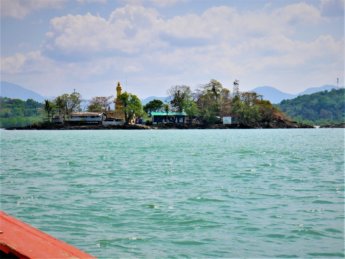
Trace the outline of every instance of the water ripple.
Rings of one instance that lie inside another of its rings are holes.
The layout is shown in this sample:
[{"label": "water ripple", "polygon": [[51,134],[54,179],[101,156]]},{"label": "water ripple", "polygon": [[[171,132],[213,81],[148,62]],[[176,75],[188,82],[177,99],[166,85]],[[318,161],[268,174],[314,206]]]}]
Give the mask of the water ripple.
[{"label": "water ripple", "polygon": [[324,258],[333,257],[344,258],[344,130],[199,130],[177,131],[7,131],[1,132],[1,206],[3,210],[51,234],[100,258],[174,258],[178,257],[199,258],[216,258],[319,257]]}]

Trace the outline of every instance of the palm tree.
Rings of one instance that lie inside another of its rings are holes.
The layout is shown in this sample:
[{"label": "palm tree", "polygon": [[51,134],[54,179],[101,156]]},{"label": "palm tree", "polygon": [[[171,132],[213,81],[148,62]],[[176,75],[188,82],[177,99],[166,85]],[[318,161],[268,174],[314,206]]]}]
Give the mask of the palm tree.
[{"label": "palm tree", "polygon": [[44,109],[47,114],[48,121],[51,121],[51,117],[53,109],[53,105],[52,102],[48,101],[50,100],[45,100],[44,107]]},{"label": "palm tree", "polygon": [[59,96],[55,99],[55,103],[58,110],[59,117],[61,117],[62,113],[64,113],[64,112],[66,108],[66,101],[60,96]]}]

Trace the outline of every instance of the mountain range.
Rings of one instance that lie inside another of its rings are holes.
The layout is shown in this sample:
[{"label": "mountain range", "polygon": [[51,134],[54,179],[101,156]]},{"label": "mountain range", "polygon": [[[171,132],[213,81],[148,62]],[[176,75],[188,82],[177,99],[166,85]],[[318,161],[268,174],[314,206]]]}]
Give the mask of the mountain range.
[{"label": "mountain range", "polygon": [[329,91],[333,89],[338,89],[339,87],[332,85],[323,85],[325,86],[307,88],[307,89],[297,94],[291,94],[283,92],[273,87],[269,86],[265,86],[257,87],[251,90],[251,92],[255,92],[263,96],[263,99],[268,100],[273,104],[277,104],[281,102],[282,100],[286,100],[293,99],[299,96],[305,95],[309,95],[315,93],[325,91]]},{"label": "mountain range", "polygon": [[[271,86],[264,86],[256,87],[250,91],[255,92],[263,96],[263,99],[269,100],[271,103],[276,104],[280,103],[283,100],[289,100],[301,95],[311,94],[327,90],[328,91],[333,89],[337,89],[338,87],[331,85],[323,85],[325,86],[315,87],[309,88],[298,94],[292,94],[283,92]],[[43,96],[33,91],[29,90],[22,86],[1,80],[0,85],[0,96],[3,97],[22,99],[23,100],[32,99],[39,102],[43,102],[45,98],[46,99],[52,99]],[[169,102],[169,97],[163,97],[152,96],[142,99],[142,104],[144,105],[153,100],[158,99],[164,102]]]},{"label": "mountain range", "polygon": [[2,97],[6,97],[15,99],[19,99],[23,100],[32,99],[38,102],[43,102],[45,98],[41,95],[33,91],[27,89],[19,85],[4,81],[0,81],[0,96]]},{"label": "mountain range", "polygon": [[[323,85],[325,86],[307,88],[307,89],[303,91],[298,94],[292,94],[283,92],[271,86],[263,86],[257,87],[251,90],[250,92],[255,92],[263,96],[263,99],[268,100],[272,103],[274,104],[278,104],[279,103],[283,100],[287,100],[296,98],[298,96],[305,95],[309,95],[318,92],[327,91],[325,90],[329,91],[333,89],[338,89],[339,87],[332,85]],[[169,97],[161,97],[151,96],[141,100],[143,104],[143,105],[155,99],[156,99],[160,100],[164,102],[168,102],[169,101]]]}]

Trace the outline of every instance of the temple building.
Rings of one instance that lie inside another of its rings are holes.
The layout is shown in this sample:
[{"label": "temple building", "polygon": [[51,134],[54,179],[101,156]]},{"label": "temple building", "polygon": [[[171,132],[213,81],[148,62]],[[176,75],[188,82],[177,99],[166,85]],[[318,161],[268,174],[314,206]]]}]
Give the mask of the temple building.
[{"label": "temple building", "polygon": [[123,110],[123,105],[119,97],[122,93],[122,88],[120,82],[117,83],[116,92],[116,98],[114,100],[115,107],[114,114],[115,119],[120,120],[125,120],[125,118]]},{"label": "temple building", "polygon": [[114,103],[115,107],[113,111],[107,111],[106,116],[107,114],[107,121],[116,121],[116,124],[123,123],[124,123],[125,119],[125,115],[123,112],[123,105],[119,97],[122,93],[122,88],[120,82],[117,82],[116,91],[116,98],[115,96]]}]

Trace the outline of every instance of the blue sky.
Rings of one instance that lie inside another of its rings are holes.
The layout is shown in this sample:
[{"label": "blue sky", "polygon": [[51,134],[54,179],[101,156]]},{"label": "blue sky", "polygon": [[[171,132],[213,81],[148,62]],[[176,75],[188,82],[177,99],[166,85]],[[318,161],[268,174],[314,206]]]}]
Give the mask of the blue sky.
[{"label": "blue sky", "polygon": [[114,95],[117,81],[121,81],[125,90],[136,94],[142,98],[153,95],[166,97],[168,88],[174,85],[188,84],[193,90],[212,79],[217,79],[226,87],[232,89],[232,82],[239,78],[241,90],[250,90],[258,86],[269,85],[290,93],[296,93],[310,87],[336,83],[338,77],[344,85],[344,0],[312,0],[308,1],[282,0],[70,0],[1,0],[1,79],[18,84],[46,96],[56,96],[76,89],[85,98]]}]

